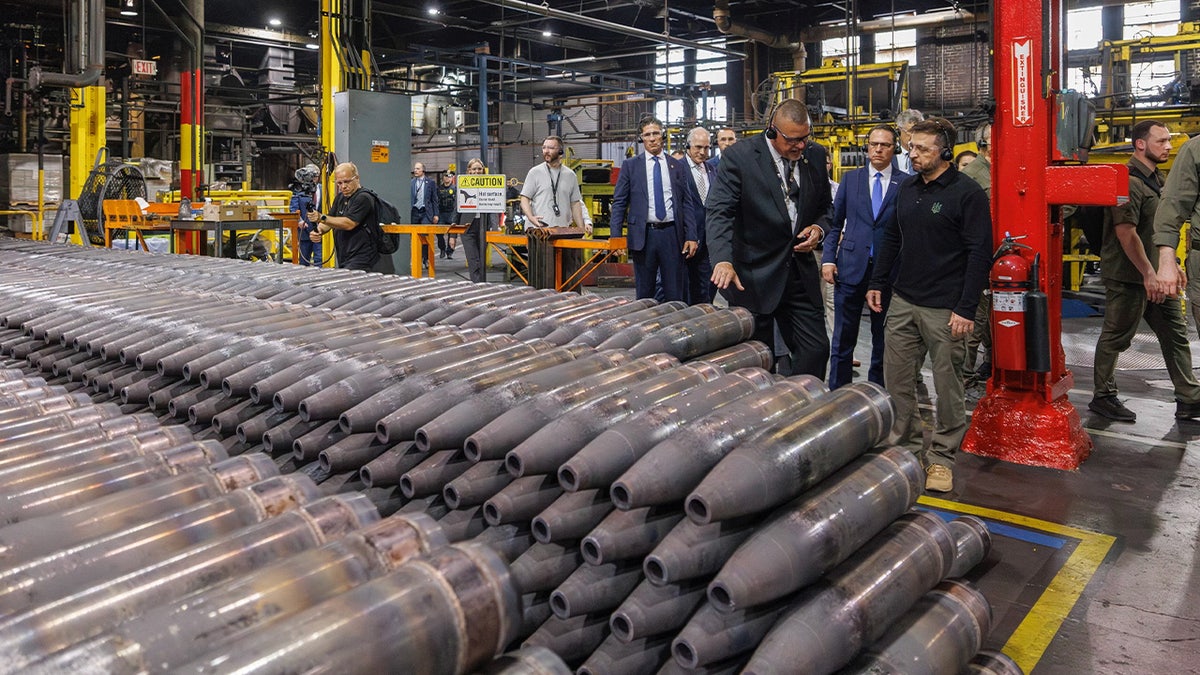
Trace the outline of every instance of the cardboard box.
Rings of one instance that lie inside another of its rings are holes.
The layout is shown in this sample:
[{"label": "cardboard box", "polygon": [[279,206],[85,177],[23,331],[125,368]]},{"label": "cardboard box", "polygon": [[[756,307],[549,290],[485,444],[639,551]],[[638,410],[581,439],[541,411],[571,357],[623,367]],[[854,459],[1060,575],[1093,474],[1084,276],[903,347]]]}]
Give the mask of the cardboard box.
[{"label": "cardboard box", "polygon": [[233,203],[221,204],[214,202],[206,202],[203,208],[203,221],[244,221],[257,219],[257,206],[241,203]]}]

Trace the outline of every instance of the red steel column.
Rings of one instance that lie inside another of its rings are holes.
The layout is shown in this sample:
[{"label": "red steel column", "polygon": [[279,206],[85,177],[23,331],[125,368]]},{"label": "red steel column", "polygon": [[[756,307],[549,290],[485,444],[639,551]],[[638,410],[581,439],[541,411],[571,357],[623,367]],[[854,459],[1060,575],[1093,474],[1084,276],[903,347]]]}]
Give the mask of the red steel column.
[{"label": "red steel column", "polygon": [[1066,397],[1074,382],[1061,346],[1061,329],[1063,228],[1056,204],[1116,204],[1118,196],[1127,195],[1127,177],[1114,165],[1063,166],[1055,142],[1056,98],[1063,60],[1063,5],[1061,0],[1008,0],[995,4],[994,40],[995,66],[993,89],[998,104],[993,128],[992,195],[993,236],[996,243],[1009,233],[1031,248],[1020,252],[1031,262],[1040,253],[1039,286],[1049,297],[1050,372],[996,370],[976,409],[962,447],[965,451],[1013,462],[1073,470],[1088,456],[1093,444],[1082,427],[1078,413]]}]

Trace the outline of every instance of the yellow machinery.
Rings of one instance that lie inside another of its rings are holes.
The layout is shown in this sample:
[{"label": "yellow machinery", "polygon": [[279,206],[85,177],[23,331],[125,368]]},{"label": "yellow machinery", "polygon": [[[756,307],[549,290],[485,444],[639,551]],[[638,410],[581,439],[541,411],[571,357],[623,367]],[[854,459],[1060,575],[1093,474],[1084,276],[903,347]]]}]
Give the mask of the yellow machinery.
[{"label": "yellow machinery", "polygon": [[1137,109],[1138,101],[1133,92],[1133,70],[1136,64],[1154,60],[1156,55],[1170,54],[1174,62],[1174,73],[1186,73],[1188,69],[1185,59],[1186,53],[1200,50],[1200,22],[1180,23],[1175,36],[1147,36],[1135,39],[1114,41],[1103,41],[1099,44],[1101,69],[1096,133],[1100,144],[1120,144],[1127,138],[1129,129],[1140,119],[1152,117],[1166,123],[1174,133],[1200,134],[1200,118],[1194,106],[1198,101],[1187,102],[1183,80],[1168,88],[1157,101],[1161,106]]},{"label": "yellow machinery", "polygon": [[895,113],[908,107],[908,62],[892,62],[848,66],[839,58],[824,59],[821,67],[800,72],[784,71],[772,73],[765,85],[766,95],[760,98],[764,125],[775,106],[787,98],[799,98],[817,106],[822,112],[820,117],[813,120],[813,134],[829,151],[832,162],[831,178],[840,181],[843,172],[866,164],[865,141],[870,129]]},{"label": "yellow machinery", "polygon": [[614,164],[611,160],[571,159],[567,163],[575,172],[579,181],[582,200],[593,222],[593,237],[606,238],[610,235],[609,225],[611,202],[615,187],[611,179]]}]

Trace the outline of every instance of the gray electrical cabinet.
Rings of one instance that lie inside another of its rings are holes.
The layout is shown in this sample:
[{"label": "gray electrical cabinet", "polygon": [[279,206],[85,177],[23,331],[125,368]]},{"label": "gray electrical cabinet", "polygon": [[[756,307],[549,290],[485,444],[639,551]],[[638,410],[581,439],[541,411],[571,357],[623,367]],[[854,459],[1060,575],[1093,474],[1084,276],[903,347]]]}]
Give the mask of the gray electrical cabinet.
[{"label": "gray electrical cabinet", "polygon": [[[410,180],[411,174],[411,97],[399,94],[357,90],[349,90],[333,94],[335,131],[335,149],[337,162],[351,161],[358,167],[362,185],[371,189],[397,207],[406,223],[411,210]],[[392,257],[393,269],[407,274],[410,264],[410,237],[400,237],[399,248]]]}]

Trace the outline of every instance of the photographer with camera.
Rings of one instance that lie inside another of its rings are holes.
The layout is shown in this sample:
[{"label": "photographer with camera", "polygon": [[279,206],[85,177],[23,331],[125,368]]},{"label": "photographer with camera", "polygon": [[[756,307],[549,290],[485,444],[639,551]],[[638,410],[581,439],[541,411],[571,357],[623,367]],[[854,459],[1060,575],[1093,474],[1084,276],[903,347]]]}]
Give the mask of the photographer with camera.
[{"label": "photographer with camera", "polygon": [[308,164],[294,172],[295,179],[288,187],[293,192],[288,210],[299,213],[298,237],[300,265],[321,267],[323,261],[321,240],[314,241],[309,237],[317,223],[309,219],[309,211],[315,209],[315,204],[319,204],[319,168],[313,164]]},{"label": "photographer with camera", "polygon": [[371,271],[380,259],[381,253],[375,230],[379,230],[379,220],[376,197],[361,185],[357,168],[353,163],[346,162],[338,165],[333,172],[335,186],[338,192],[328,213],[319,213],[311,206],[307,215],[310,222],[317,223],[309,238],[316,243],[327,232],[332,231],[339,268]]}]

